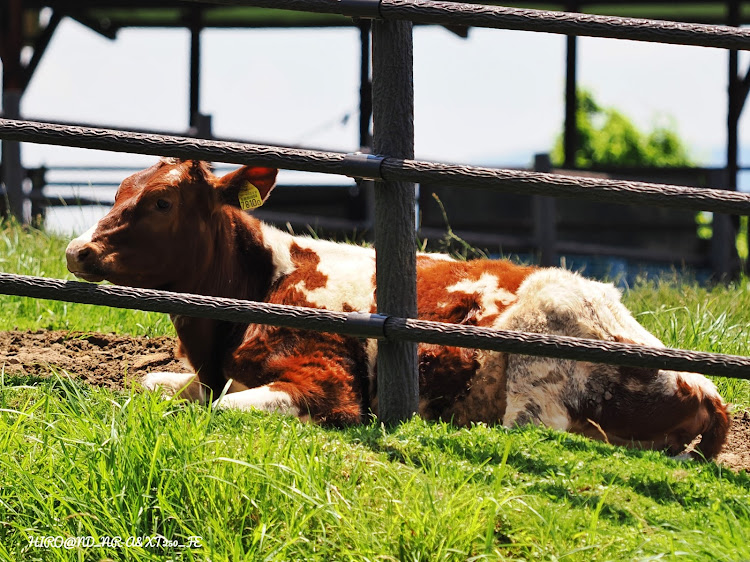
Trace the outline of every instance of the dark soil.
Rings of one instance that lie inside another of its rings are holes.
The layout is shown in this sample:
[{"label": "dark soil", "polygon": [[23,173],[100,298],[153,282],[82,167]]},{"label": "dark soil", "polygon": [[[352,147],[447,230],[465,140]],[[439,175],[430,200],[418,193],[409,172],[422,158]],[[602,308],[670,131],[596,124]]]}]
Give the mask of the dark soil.
[{"label": "dark soil", "polygon": [[60,331],[41,331],[29,332],[11,331],[0,333],[0,367],[4,368],[6,374],[20,374],[47,377],[52,369],[64,371],[92,385],[118,389],[126,388],[134,381],[139,381],[147,372],[160,371],[190,372],[174,355],[175,339],[170,337],[144,338],[95,333],[79,333]]},{"label": "dark soil", "polygon": [[[92,385],[122,389],[139,380],[148,372],[159,371],[190,372],[187,368],[174,357],[175,339],[168,337],[148,338],[92,333],[73,333],[61,331],[46,331],[26,332],[0,332],[0,367],[9,375],[49,376],[51,367],[68,373]],[[734,470],[750,470],[750,413],[745,411],[734,415],[728,440],[717,462]]]}]

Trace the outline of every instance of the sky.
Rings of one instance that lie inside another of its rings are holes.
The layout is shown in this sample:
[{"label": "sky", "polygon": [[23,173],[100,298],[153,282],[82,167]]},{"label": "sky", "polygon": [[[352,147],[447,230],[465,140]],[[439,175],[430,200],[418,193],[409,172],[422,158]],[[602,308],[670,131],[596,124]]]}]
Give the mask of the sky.
[{"label": "sky", "polygon": [[[565,36],[549,34],[472,28],[466,40],[440,27],[417,27],[414,31],[415,150],[416,159],[490,166],[529,166],[535,154],[549,151],[562,127],[564,108]],[[358,149],[359,33],[356,28],[282,30],[204,30],[202,37],[201,112],[212,115],[214,135],[260,142],[350,152]],[[112,41],[67,18],[60,25],[22,101],[21,112],[26,119],[57,120],[178,132],[188,129],[189,35],[186,30],[124,29]],[[719,49],[654,44],[610,39],[579,38],[578,83],[592,92],[600,105],[617,107],[645,131],[663,123],[674,127],[687,144],[694,161],[705,166],[725,165],[727,52]],[[24,144],[21,153],[25,166],[99,164],[151,165],[153,157],[38,145]],[[750,58],[741,53],[741,69],[747,68]],[[749,118],[747,110],[740,123],[741,133]]]},{"label": "sky", "polygon": [[[418,159],[498,165],[530,163],[535,153],[549,151],[563,124],[565,38],[559,35],[495,30],[473,29],[465,40],[440,27],[423,27],[414,30],[415,150]],[[201,111],[213,115],[213,134],[271,144],[286,144],[350,151],[358,148],[359,33],[354,29],[305,30],[207,30],[203,33]],[[122,30],[114,42],[67,18],[59,27],[23,99],[22,112],[26,118],[53,119],[183,132],[188,126],[189,34],[184,30]],[[727,51],[707,48],[663,45],[606,39],[580,38],[578,71],[580,84],[592,91],[600,104],[617,107],[645,130],[661,123],[672,123],[688,144],[695,159],[704,164],[722,165],[725,138]],[[88,151],[24,145],[24,161],[28,165],[98,161],[103,155]],[[142,157],[107,155],[121,162]]]}]

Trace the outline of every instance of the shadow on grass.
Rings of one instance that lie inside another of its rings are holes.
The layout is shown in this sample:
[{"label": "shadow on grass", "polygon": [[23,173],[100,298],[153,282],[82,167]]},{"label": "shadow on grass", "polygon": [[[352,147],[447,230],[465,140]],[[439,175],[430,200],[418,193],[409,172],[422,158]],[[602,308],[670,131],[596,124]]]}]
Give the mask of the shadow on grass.
[{"label": "shadow on grass", "polygon": [[[527,488],[572,505],[595,504],[599,501],[591,491],[581,489],[593,481],[597,485],[612,485],[663,505],[673,504],[683,506],[709,501],[711,497],[710,485],[722,481],[746,488],[750,486],[750,476],[746,473],[734,473],[711,462],[675,461],[660,453],[613,446],[572,434],[531,426],[509,429],[498,426],[479,425],[469,428],[458,427],[449,423],[414,419],[389,429],[376,421],[343,429],[323,428],[322,431],[353,445],[362,446],[385,457],[391,462],[404,464],[426,473],[439,471],[444,467],[456,467],[465,473],[465,481],[495,484],[512,480],[525,482]],[[0,391],[15,387],[36,387],[61,399],[83,406],[96,390],[84,383],[69,377],[64,373],[53,372],[49,377],[8,375],[2,378]],[[603,513],[618,521],[630,521],[632,516],[628,511],[607,507]],[[224,429],[239,432],[244,424],[239,418],[236,424]],[[577,484],[585,474],[588,484]],[[237,416],[222,416],[225,412],[217,411],[216,416],[233,418]]]},{"label": "shadow on grass", "polygon": [[[615,446],[568,433],[532,426],[509,429],[498,426],[492,427],[481,425],[470,428],[461,428],[447,423],[413,420],[390,429],[375,422],[341,430],[347,439],[384,454],[393,462],[399,462],[430,472],[440,463],[468,462],[476,472],[466,481],[479,480],[491,481],[499,477],[529,479],[529,489],[577,505],[595,503],[600,501],[589,493],[582,494],[565,484],[554,482],[551,475],[570,481],[577,481],[583,472],[602,485],[612,485],[664,505],[673,504],[685,507],[710,500],[711,494],[710,486],[721,481],[744,487],[750,486],[750,476],[745,472],[735,473],[712,462],[675,460],[660,452]],[[634,517],[628,511],[608,507],[611,517],[618,521],[630,521]],[[498,472],[493,469],[499,466],[504,468]]]}]

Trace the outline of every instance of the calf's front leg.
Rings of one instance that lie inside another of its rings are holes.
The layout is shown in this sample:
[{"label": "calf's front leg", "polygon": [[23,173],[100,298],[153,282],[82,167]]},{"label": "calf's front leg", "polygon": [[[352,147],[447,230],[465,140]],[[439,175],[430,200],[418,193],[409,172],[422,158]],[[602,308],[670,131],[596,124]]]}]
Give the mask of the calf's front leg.
[{"label": "calf's front leg", "polygon": [[142,379],[141,383],[144,388],[151,391],[161,390],[167,397],[177,397],[191,401],[205,403],[206,399],[206,387],[200,383],[197,377],[194,373],[162,372],[150,372]]},{"label": "calf's front leg", "polygon": [[257,409],[262,411],[275,412],[300,417],[301,412],[290,394],[282,390],[278,389],[272,384],[259,387],[226,394],[215,401],[214,405],[219,408],[227,408],[245,410]]},{"label": "calf's front leg", "polygon": [[224,377],[240,381],[251,388],[237,392],[228,392],[218,403],[219,407],[253,408],[269,411],[276,411],[330,425],[341,426],[360,422],[365,409],[369,406],[366,394],[367,364],[364,343],[354,338],[332,334],[305,334],[305,338],[289,330],[273,329],[265,340],[250,337],[234,352],[231,363],[224,371]]}]

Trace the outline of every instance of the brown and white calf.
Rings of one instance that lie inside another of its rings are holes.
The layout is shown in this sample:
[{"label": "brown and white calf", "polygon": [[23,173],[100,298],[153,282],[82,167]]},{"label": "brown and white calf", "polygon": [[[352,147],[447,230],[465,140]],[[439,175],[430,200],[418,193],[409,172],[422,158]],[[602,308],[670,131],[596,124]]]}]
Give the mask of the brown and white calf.
[{"label": "brown and white calf", "polygon": [[[245,166],[218,179],[204,162],[165,160],[122,181],[112,210],[90,230],[69,244],[66,254],[69,271],[88,281],[107,280],[115,284],[346,311],[375,312],[375,257],[371,249],[292,235],[265,224],[240,209],[240,197],[266,200],[274,186],[277,170]],[[711,382],[699,374],[612,366],[424,344],[419,346],[420,415],[429,419],[445,419],[461,425],[477,422],[516,424],[537,423],[620,444],[662,449],[676,454],[702,434],[698,450],[708,458],[718,454],[728,430],[727,408]],[[345,336],[176,316],[172,318],[179,340],[179,350],[196,374],[151,373],[143,383],[201,402],[229,388],[220,406],[278,411],[334,425],[357,423],[376,412],[376,341]],[[445,255],[418,255],[418,308],[422,319],[514,330],[662,346],[660,342],[637,323],[621,302],[619,292],[611,285],[592,281],[561,269],[524,267],[500,260],[456,261]]]}]

